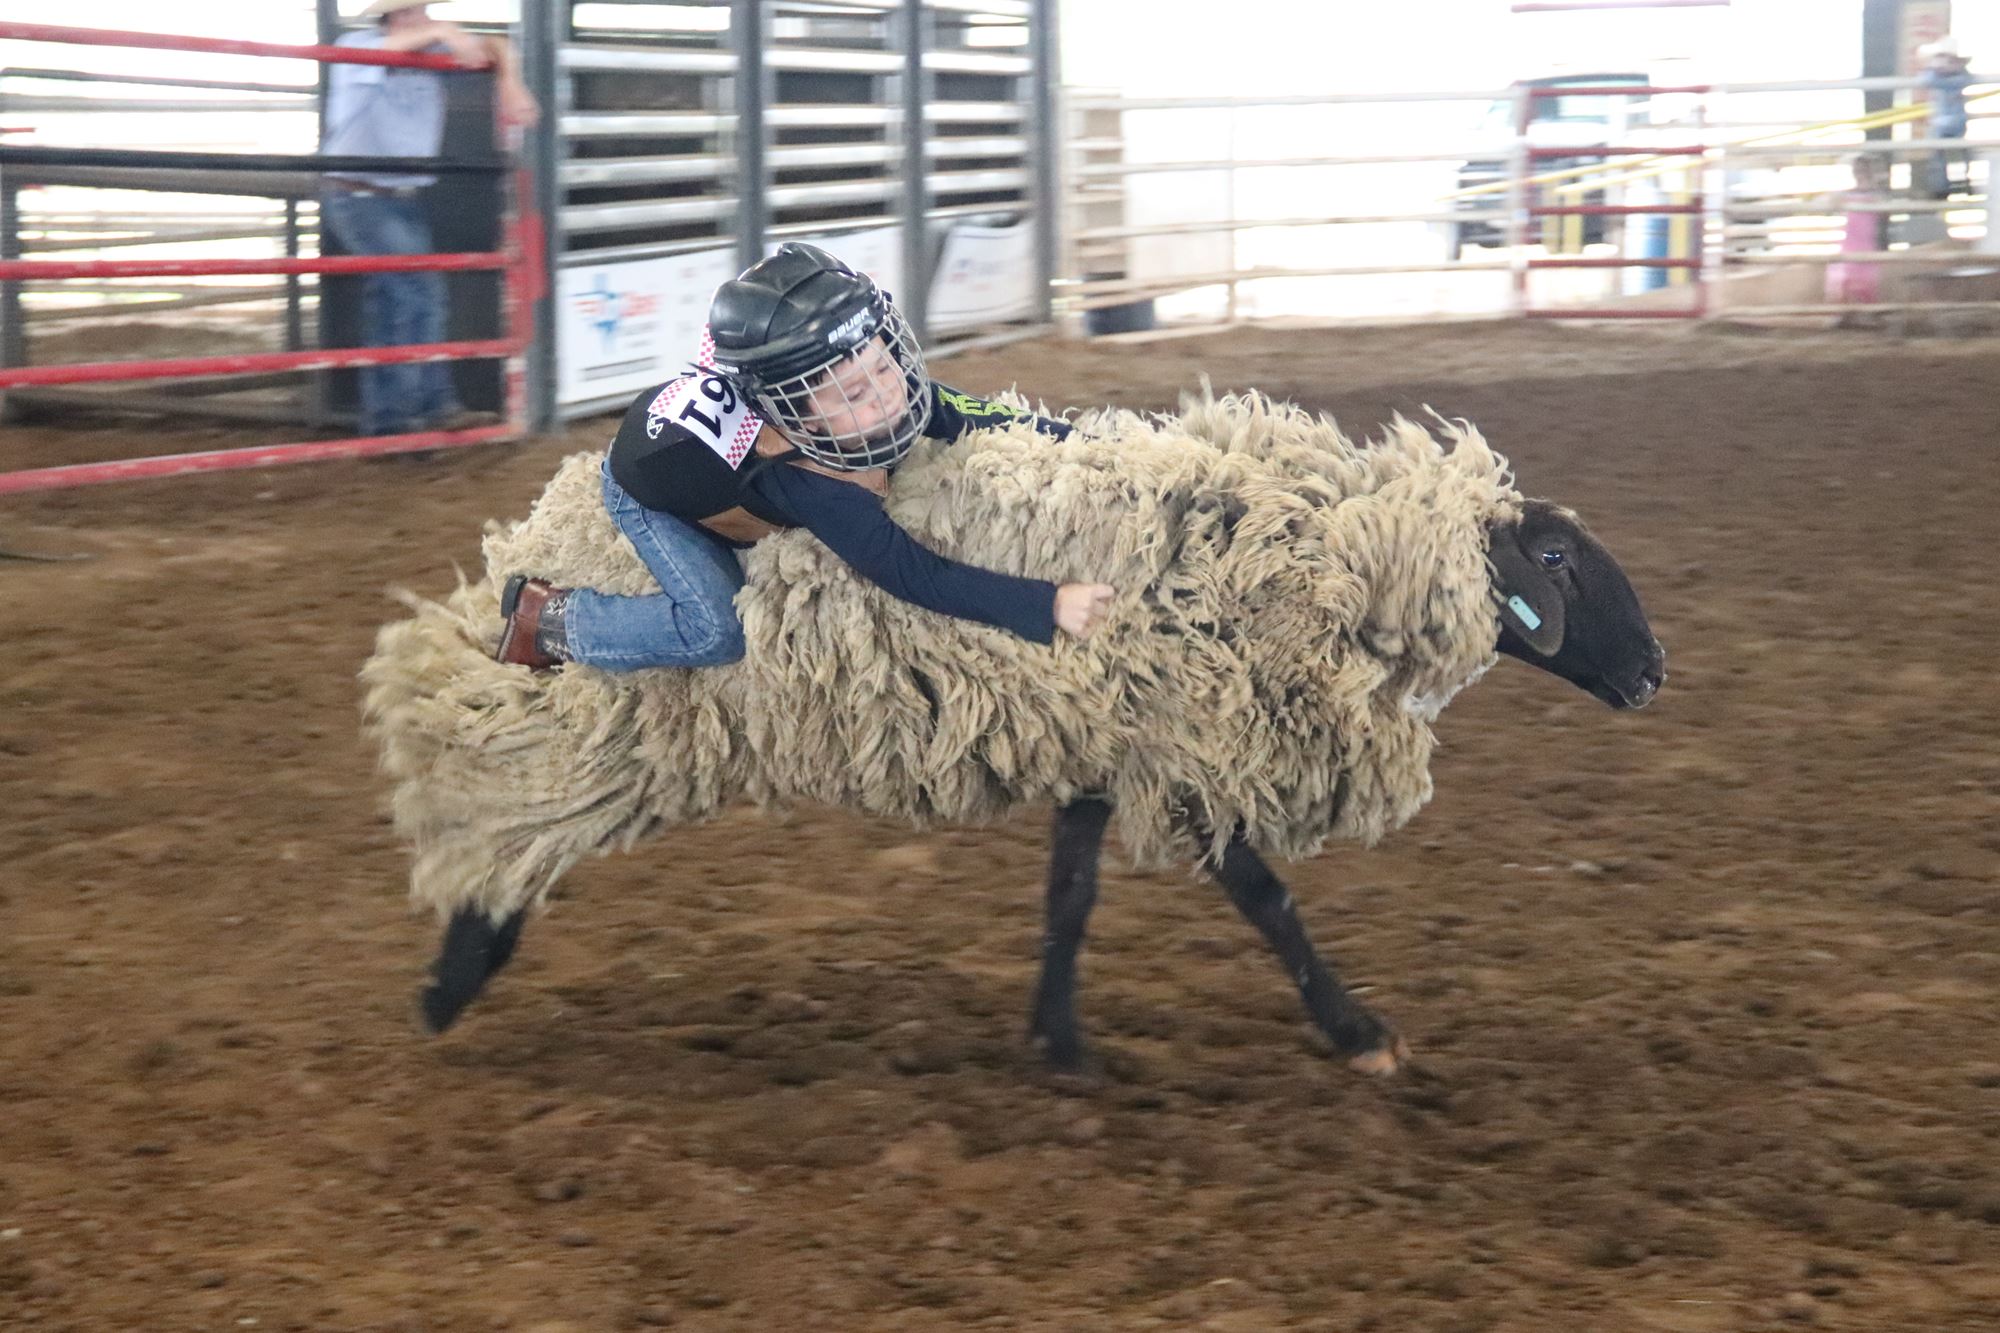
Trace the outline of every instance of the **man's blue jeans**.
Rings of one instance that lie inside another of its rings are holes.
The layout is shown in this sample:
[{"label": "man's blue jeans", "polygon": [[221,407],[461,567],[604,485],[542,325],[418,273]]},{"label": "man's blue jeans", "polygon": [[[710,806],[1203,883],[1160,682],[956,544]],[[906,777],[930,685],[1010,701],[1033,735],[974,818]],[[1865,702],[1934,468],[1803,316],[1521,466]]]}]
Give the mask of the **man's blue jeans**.
[{"label": "man's blue jeans", "polygon": [[[419,429],[438,423],[461,410],[447,361],[363,368],[359,372],[361,434],[390,434]],[[433,343],[446,340],[446,287],[441,272],[368,274],[362,280],[362,345],[368,347]],[[419,199],[328,191],[321,197],[321,220],[349,253],[372,256],[433,253],[432,235]]]},{"label": "man's blue jeans", "polygon": [[565,614],[568,645],[572,660],[610,671],[660,667],[686,668],[725,665],[742,659],[745,649],[743,631],[732,601],[745,580],[735,552],[718,538],[693,523],[640,505],[612,479],[606,460],[602,491],[607,511],[632,543],[663,591],[657,594],[623,597],[578,588],[569,595]]},{"label": "man's blue jeans", "polygon": [[[1955,163],[1961,166],[1969,192],[1971,185],[1971,156],[1969,150],[1957,149],[1943,149],[1931,155],[1927,170],[1930,193],[1934,198],[1943,199],[1949,195],[1952,185],[1950,167]],[[1937,139],[1963,139],[1966,133],[1966,121],[1959,120],[1942,124],[1931,124],[1928,136]]]}]

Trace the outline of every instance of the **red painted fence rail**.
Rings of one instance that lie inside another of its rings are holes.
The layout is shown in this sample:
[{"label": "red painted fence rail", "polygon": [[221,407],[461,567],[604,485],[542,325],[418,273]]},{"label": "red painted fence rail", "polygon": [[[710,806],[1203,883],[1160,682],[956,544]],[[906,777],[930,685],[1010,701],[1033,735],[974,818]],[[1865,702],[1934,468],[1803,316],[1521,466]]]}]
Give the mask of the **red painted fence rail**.
[{"label": "red painted fence rail", "polygon": [[362,274],[380,272],[471,271],[505,268],[511,260],[499,252],[466,252],[413,255],[345,256],[302,258],[58,261],[50,260],[0,261],[0,280],[49,280],[90,277],[103,278],[184,276],[322,274]]},{"label": "red painted fence rail", "polygon": [[50,25],[0,20],[0,39],[300,59],[324,62],[426,68],[450,71],[473,68],[448,55],[371,50],[362,48],[271,43]]},{"label": "red painted fence rail", "polygon": [[50,491],[92,485],[310,462],[354,459],[482,444],[518,438],[512,426],[502,425],[467,430],[422,432],[401,435],[237,448],[177,455],[70,465],[0,473],[0,495]]},{"label": "red painted fence rail", "polygon": [[[235,448],[176,455],[72,464],[0,473],[0,496],[306,462],[375,457],[520,439],[524,433],[524,355],[531,337],[530,303],[546,292],[542,238],[533,218],[523,220],[510,205],[505,224],[505,252],[385,256],[195,260],[11,261],[0,263],[0,280],[241,275],[347,274],[500,270],[506,337],[381,348],[360,348],[0,368],[0,391],[33,386],[219,376],[290,370],[302,371],[478,358],[502,358],[506,420],[503,424],[467,429]],[[451,71],[475,68],[446,55],[380,51],[349,47],[280,44],[0,21],[0,39],[213,53]],[[527,181],[519,177],[514,194],[526,194]]]},{"label": "red painted fence rail", "polygon": [[292,370],[310,370],[406,364],[428,361],[512,356],[521,349],[512,338],[372,348],[323,349],[294,352],[255,353],[208,357],[117,361],[0,369],[0,389],[85,383],[191,378]]}]

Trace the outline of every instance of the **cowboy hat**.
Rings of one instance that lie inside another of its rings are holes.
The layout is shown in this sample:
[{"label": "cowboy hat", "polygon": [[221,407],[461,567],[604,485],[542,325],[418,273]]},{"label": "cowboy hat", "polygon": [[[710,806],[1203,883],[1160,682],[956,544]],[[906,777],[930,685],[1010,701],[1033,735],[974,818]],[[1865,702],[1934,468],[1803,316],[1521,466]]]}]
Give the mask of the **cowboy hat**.
[{"label": "cowboy hat", "polygon": [[1921,46],[1918,51],[1919,56],[1925,59],[1932,59],[1940,56],[1954,59],[1961,58],[1960,46],[1955,36],[1947,35],[1939,39]]},{"label": "cowboy hat", "polygon": [[406,9],[417,7],[431,3],[439,2],[439,0],[374,0],[356,17],[365,18],[376,18]]}]

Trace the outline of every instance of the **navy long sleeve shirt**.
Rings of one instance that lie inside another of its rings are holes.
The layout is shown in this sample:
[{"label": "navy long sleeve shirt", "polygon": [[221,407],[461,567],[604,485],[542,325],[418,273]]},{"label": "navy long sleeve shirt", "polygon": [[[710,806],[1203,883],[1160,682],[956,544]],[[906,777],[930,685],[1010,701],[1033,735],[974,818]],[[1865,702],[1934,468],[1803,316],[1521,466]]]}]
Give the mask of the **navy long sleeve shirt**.
[{"label": "navy long sleeve shirt", "polygon": [[930,611],[1000,627],[1032,642],[1052,642],[1055,585],[1049,581],[1008,575],[946,558],[926,547],[892,519],[879,496],[860,485],[781,464],[762,469],[749,484],[773,510],[785,514],[794,525],[806,528],[857,572],[896,597]]},{"label": "navy long sleeve shirt", "polygon": [[[915,539],[889,516],[882,498],[862,485],[780,462],[741,468],[748,446],[726,451],[672,419],[664,405],[680,403],[669,386],[640,395],[611,445],[612,478],[641,504],[698,522],[735,505],[768,522],[805,528],[864,577],[900,599],[933,612],[995,626],[1043,645],[1053,640],[1055,583],[996,572],[944,557]],[[925,435],[950,442],[972,430],[1023,416],[1013,409],[933,385],[933,403]],[[1070,433],[1067,422],[1033,416],[1034,428],[1057,438]],[[707,402],[710,408],[735,405],[718,401],[719,383]]]}]

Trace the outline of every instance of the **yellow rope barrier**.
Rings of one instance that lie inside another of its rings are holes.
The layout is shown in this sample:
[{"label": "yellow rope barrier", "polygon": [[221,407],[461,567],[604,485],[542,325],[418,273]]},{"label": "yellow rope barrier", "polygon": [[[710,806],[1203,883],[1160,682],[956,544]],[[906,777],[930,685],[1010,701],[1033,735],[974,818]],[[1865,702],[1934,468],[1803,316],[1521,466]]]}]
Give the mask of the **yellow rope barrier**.
[{"label": "yellow rope barrier", "polygon": [[[1529,176],[1522,183],[1533,185],[1610,172],[1628,173],[1585,182],[1574,181],[1560,188],[1559,193],[1572,194],[1661,174],[1686,166],[1686,155],[1648,155],[1638,164],[1597,161]],[[1927,117],[1928,108],[1919,104],[1746,139],[1722,145],[1723,149],[1781,144],[1841,130],[1872,129]],[[1504,192],[1511,183],[1505,181],[1471,187],[1440,196],[1447,201]],[[1968,103],[2000,97],[2000,89],[1968,98]]]},{"label": "yellow rope barrier", "polygon": [[[1925,118],[1928,114],[1927,107],[1917,104],[1790,131],[1755,137],[1729,144],[1722,148],[1751,147],[1794,143],[1801,147],[1840,148],[1866,152],[1866,144],[1841,143],[1816,145],[1804,142],[1811,137],[1836,132],[1880,128]],[[1626,174],[1606,176],[1585,184],[1575,182],[1558,187],[1557,193],[1572,194],[1586,189],[1626,183],[1671,171],[1685,163],[1656,157],[1650,160],[1657,165],[1624,166],[1609,169],[1601,163],[1591,165],[1599,169],[1620,171]],[[1968,103],[2000,96],[2000,90],[1969,98]]]}]

